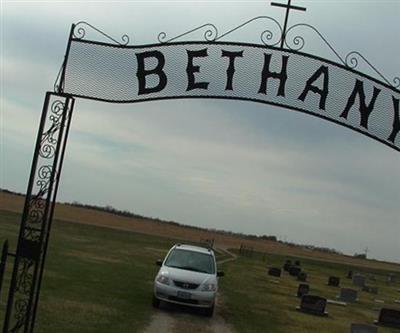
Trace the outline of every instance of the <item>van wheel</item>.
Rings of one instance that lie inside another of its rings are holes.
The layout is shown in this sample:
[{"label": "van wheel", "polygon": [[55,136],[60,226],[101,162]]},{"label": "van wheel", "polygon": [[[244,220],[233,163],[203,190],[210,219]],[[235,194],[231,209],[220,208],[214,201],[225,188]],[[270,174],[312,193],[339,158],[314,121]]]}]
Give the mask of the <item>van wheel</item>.
[{"label": "van wheel", "polygon": [[159,308],[160,304],[160,300],[153,295],[152,302],[152,306],[155,308]]},{"label": "van wheel", "polygon": [[204,315],[208,317],[212,317],[214,312],[214,304],[209,308],[204,309]]}]

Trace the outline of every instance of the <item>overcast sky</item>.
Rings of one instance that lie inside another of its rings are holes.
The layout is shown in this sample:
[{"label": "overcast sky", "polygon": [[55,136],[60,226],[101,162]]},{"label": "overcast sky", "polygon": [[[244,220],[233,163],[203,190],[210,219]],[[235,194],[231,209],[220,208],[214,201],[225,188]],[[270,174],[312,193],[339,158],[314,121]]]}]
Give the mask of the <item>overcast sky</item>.
[{"label": "overcast sky", "polygon": [[[335,248],[350,254],[369,248],[370,257],[400,262],[400,230],[399,209],[400,187],[400,153],[348,129],[311,116],[266,105],[238,101],[200,100],[161,101],[133,104],[117,105],[77,99],[58,197],[59,201],[77,201],[126,209],[136,213],[203,227],[229,230],[247,233],[275,235],[281,239]],[[45,91],[51,90],[63,58],[71,23],[85,20],[118,39],[125,33],[130,36],[130,44],[156,43],[158,32],[164,31],[172,37],[205,23],[214,23],[220,31],[226,31],[256,16],[269,15],[282,22],[285,11],[270,6],[270,1],[152,1],[7,1],[1,0],[1,124],[0,187],[22,192],[26,190],[35,139]],[[358,50],[390,80],[400,75],[400,46],[398,34],[400,30],[400,1],[297,1],[292,4],[308,7],[306,12],[293,12],[288,25],[304,22],[315,25],[342,56],[353,50]],[[258,43],[258,37],[265,28],[265,22],[257,22],[231,36],[229,40]],[[331,51],[313,34],[305,33],[308,43],[304,51],[336,61]],[[369,68],[361,64],[359,70],[371,75]],[[186,39],[201,40],[202,34],[196,34]]]}]

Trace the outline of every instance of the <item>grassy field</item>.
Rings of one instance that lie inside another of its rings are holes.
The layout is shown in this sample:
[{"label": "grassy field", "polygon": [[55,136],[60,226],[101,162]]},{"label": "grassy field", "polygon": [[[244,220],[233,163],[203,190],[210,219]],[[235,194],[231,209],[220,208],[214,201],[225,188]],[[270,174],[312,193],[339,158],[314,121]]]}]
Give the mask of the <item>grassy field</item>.
[{"label": "grassy field", "polygon": [[[278,242],[263,240],[250,239],[237,235],[225,233],[219,233],[204,229],[198,229],[192,228],[182,225],[181,226],[165,223],[149,218],[140,219],[123,217],[90,209],[86,209],[65,204],[57,204],[55,211],[55,218],[60,220],[111,228],[116,229],[166,237],[185,239],[193,241],[198,241],[201,239],[215,239],[216,244],[223,244],[224,247],[237,248],[243,243],[259,251],[264,251],[269,253],[282,254],[282,253],[295,256],[322,260],[331,262],[346,263],[358,266],[373,267],[379,269],[388,269],[400,272],[400,265],[396,264],[373,260],[365,260],[352,257],[317,251],[312,251],[300,247],[292,246]],[[0,210],[9,211],[19,213],[23,210],[24,197],[3,192],[0,192]]]},{"label": "grassy field", "polygon": [[[138,332],[147,324],[154,310],[151,306],[152,284],[157,268],[155,260],[162,257],[175,241],[170,239],[86,225],[55,221],[48,253],[38,315],[37,332]],[[14,250],[20,215],[13,213],[0,211],[0,241],[7,238],[11,241],[10,248]],[[3,324],[6,296],[3,291],[0,306],[0,324]]]},{"label": "grassy field", "polygon": [[[157,258],[162,258],[171,245],[178,240],[115,229],[56,220],[54,223],[48,255],[38,315],[37,331],[46,333],[61,332],[142,332],[155,310],[151,306],[152,283],[157,267],[154,263]],[[299,313],[294,310],[300,301],[294,296],[298,283],[293,277],[284,276],[279,284],[274,283],[275,279],[266,276],[267,266],[282,265],[287,257],[282,255],[268,254],[263,262],[264,254],[260,253],[252,258],[241,257],[235,261],[224,264],[221,268],[225,271],[226,276],[220,280],[223,299],[221,313],[228,323],[232,324],[238,332],[305,332],[322,332],[330,333],[349,332],[350,322],[362,322],[369,323],[376,319],[380,305],[373,302],[374,298],[384,299],[392,307],[394,298],[400,295],[396,290],[400,288],[400,284],[389,286],[383,281],[388,271],[375,268],[366,269],[364,264],[358,270],[372,272],[378,277],[379,295],[375,296],[361,292],[360,302],[346,307],[336,307],[328,304],[329,318],[321,318]],[[350,265],[301,258],[302,265],[309,274],[312,293],[334,298],[339,290],[326,286],[328,275],[335,275],[344,277]],[[0,241],[7,238],[11,241],[10,248],[14,250],[20,215],[16,213],[0,210]],[[4,291],[0,300],[0,326],[4,316],[6,295]],[[397,332],[389,329],[379,329],[382,333]],[[351,285],[350,281],[342,278],[342,284]]]}]

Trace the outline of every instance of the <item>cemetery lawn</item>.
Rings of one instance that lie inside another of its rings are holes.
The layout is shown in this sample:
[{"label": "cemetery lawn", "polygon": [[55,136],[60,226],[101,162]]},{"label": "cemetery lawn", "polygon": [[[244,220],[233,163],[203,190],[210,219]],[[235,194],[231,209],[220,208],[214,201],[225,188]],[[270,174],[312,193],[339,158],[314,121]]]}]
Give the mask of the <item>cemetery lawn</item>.
[{"label": "cemetery lawn", "polygon": [[[163,257],[175,241],[170,239],[111,229],[55,220],[53,226],[45,269],[35,331],[40,332],[139,332],[147,325],[154,311],[151,305],[153,280],[158,268],[155,264],[155,260]],[[19,228],[20,214],[0,211],[0,244],[7,238],[10,242],[10,251],[14,252]],[[11,268],[11,260],[9,260],[5,283],[0,300],[0,330],[2,328]]]},{"label": "cemetery lawn", "polygon": [[[376,283],[367,279],[367,285],[378,286],[379,290],[378,296],[359,291],[359,302],[350,304],[345,307],[329,304],[327,305],[328,317],[321,317],[302,313],[295,310],[296,306],[300,305],[300,299],[295,297],[299,282],[283,270],[281,278],[276,278],[267,275],[267,266],[282,267],[286,259],[297,260],[295,257],[254,253],[252,258],[240,257],[236,260],[222,265],[218,268],[225,271],[225,277],[219,280],[223,295],[224,305],[221,315],[236,328],[238,332],[248,333],[257,332],[286,333],[292,332],[305,333],[319,332],[332,333],[350,332],[350,323],[363,323],[372,325],[374,320],[378,318],[379,309],[384,306],[400,310],[400,306],[393,301],[400,298],[400,282],[390,285],[386,282],[388,271],[361,268],[357,269],[356,267],[301,258],[301,265],[308,274],[307,282],[310,286],[310,294],[317,295],[335,300],[340,288],[326,286],[330,275],[341,277],[341,287],[358,288],[353,286],[351,280],[346,278],[347,272],[350,268],[354,271],[373,274],[376,278]],[[396,333],[400,330],[380,327],[379,333]],[[375,299],[384,300],[385,304],[374,303]]]},{"label": "cemetery lawn", "polygon": [[[155,260],[164,256],[169,248],[179,240],[97,226],[54,220],[46,264],[38,312],[36,331],[45,333],[78,332],[141,332],[156,311],[151,306],[153,280],[158,268],[155,264]],[[295,308],[300,302],[295,296],[298,283],[295,279],[284,272],[279,285],[271,282],[278,279],[267,276],[267,266],[281,266],[288,257],[277,255],[267,255],[264,262],[262,254],[257,254],[252,258],[241,257],[218,267],[225,271],[225,277],[219,279],[222,299],[220,313],[238,332],[305,333],[319,332],[330,333],[349,332],[350,322],[370,323],[377,318],[380,304],[373,304],[373,298],[384,299],[389,307],[396,307],[392,300],[400,297],[396,290],[400,288],[399,282],[394,286],[389,286],[383,281],[389,272],[375,269],[368,270],[378,277],[379,295],[360,293],[360,303],[342,307],[328,305],[329,318],[321,318],[296,312]],[[329,274],[342,277],[341,285],[352,287],[351,282],[345,278],[349,266],[345,264],[338,264],[300,258],[302,265],[308,274],[311,287],[311,293],[334,298],[340,289],[326,286]],[[19,228],[20,214],[0,210],[0,242],[8,238],[10,242],[10,251],[14,251]],[[4,318],[5,304],[10,276],[11,260],[9,260],[5,283],[0,299],[0,329]],[[400,331],[383,328],[379,328],[380,333],[395,333]],[[217,257],[225,255],[217,253]]]}]

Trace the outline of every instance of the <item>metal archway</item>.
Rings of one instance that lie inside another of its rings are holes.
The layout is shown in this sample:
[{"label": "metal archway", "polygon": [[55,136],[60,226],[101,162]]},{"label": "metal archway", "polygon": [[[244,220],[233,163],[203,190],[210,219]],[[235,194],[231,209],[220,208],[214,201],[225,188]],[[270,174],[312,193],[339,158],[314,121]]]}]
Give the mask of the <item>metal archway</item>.
[{"label": "metal archway", "polygon": [[[132,103],[166,99],[189,98],[203,98],[243,100],[277,106],[319,117],[356,131],[382,143],[396,151],[400,151],[399,78],[395,78],[392,84],[358,52],[351,52],[345,57],[341,57],[313,26],[298,24],[286,29],[287,15],[284,28],[273,18],[260,15],[220,35],[214,24],[206,24],[170,39],[163,32],[158,35],[158,43],[138,46],[129,44],[129,40],[125,34],[121,43],[86,22],[72,25],[65,57],[54,92],[46,92],[21,223],[6,311],[3,332],[33,331],[50,231],[58,187],[74,107],[75,97],[114,103]],[[270,43],[273,36],[269,29],[261,34],[261,44],[223,42],[223,38],[256,20],[266,20],[278,25],[281,35],[277,41]],[[301,27],[310,28],[318,34],[339,60],[335,62],[299,51],[304,45],[304,38],[297,36],[293,39],[294,45],[301,46],[296,49],[291,48],[288,41],[292,30]],[[205,41],[177,41],[181,38],[201,29],[205,29]],[[379,79],[357,71],[358,59],[365,60]],[[86,39],[87,28],[105,38],[108,42]]]}]

